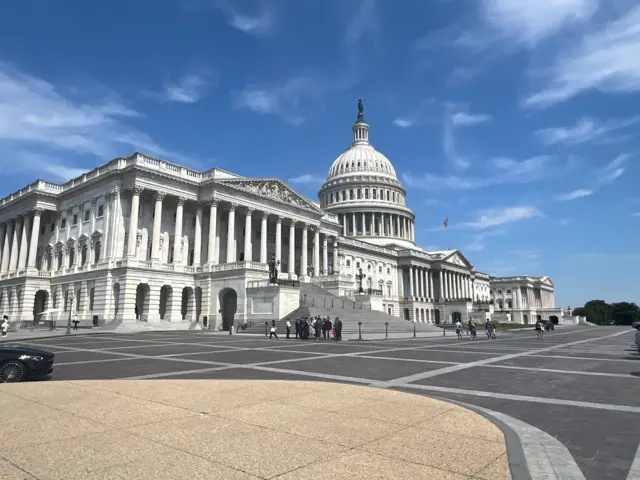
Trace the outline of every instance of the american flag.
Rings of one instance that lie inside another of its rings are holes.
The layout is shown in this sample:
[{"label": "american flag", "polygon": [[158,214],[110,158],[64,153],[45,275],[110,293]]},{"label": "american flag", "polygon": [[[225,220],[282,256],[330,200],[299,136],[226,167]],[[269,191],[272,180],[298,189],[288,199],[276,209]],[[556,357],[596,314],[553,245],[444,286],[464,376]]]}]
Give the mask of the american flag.
[{"label": "american flag", "polygon": [[448,222],[449,224],[448,217],[446,217],[443,223],[444,227],[444,228],[448,228]]}]

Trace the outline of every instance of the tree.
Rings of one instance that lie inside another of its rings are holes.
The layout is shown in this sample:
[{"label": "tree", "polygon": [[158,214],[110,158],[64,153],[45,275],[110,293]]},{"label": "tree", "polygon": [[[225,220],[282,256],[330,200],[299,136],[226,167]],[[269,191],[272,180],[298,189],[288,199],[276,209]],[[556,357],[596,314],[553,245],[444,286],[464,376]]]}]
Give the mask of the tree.
[{"label": "tree", "polygon": [[613,320],[616,324],[625,325],[629,325],[636,321],[640,321],[640,307],[634,303],[624,302],[609,304],[602,300],[590,300],[582,307],[575,308],[572,313],[574,315],[586,317],[587,321],[598,324],[610,324]]},{"label": "tree", "polygon": [[611,308],[609,304],[602,300],[591,300],[584,304],[584,309],[586,312],[586,316],[588,321],[593,323],[602,324],[606,324],[610,323],[611,317]]},{"label": "tree", "polygon": [[611,317],[616,324],[623,325],[630,325],[634,322],[640,320],[640,308],[635,303],[623,302],[620,302],[611,304]]}]

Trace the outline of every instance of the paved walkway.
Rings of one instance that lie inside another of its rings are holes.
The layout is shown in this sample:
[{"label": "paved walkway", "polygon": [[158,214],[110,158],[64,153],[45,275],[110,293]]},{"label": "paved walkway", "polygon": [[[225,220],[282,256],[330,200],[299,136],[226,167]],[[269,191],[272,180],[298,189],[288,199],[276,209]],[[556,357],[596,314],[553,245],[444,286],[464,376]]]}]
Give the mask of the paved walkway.
[{"label": "paved walkway", "polygon": [[0,438],[4,439],[0,453],[0,470],[3,479],[127,480],[144,479],[209,479],[240,480],[277,478],[281,480],[334,479],[367,480],[466,479],[511,480],[505,437],[502,430],[482,416],[455,404],[407,393],[345,384],[305,381],[219,380],[92,380],[84,381],[33,382],[4,385],[0,388]]}]

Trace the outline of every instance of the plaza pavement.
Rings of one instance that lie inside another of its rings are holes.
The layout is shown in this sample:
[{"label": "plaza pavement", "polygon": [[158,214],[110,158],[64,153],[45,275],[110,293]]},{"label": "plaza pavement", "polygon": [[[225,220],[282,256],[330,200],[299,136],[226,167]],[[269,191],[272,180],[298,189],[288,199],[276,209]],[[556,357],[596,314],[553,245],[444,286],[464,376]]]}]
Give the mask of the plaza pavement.
[{"label": "plaza pavement", "polygon": [[[155,382],[134,382],[143,389],[161,379],[172,380],[298,380],[313,386],[315,381],[378,387],[375,392],[404,392],[443,399],[483,415],[501,428],[509,445],[515,438],[531,478],[596,479],[614,479],[639,478],[640,462],[635,462],[640,436],[640,408],[636,402],[640,391],[640,359],[633,344],[634,331],[627,327],[567,327],[548,332],[543,340],[537,340],[532,332],[501,334],[492,342],[481,336],[477,342],[446,337],[334,343],[236,336],[216,336],[195,332],[144,333],[133,335],[81,335],[18,342],[45,348],[56,353],[56,368],[52,379],[66,381],[119,379],[136,380],[149,379]],[[478,440],[473,449],[458,448],[440,456],[451,459],[453,465],[442,470],[469,475],[454,468],[467,464],[469,455],[481,461],[483,440]],[[193,397],[199,409],[242,409],[244,403],[230,404],[221,396]],[[413,445],[406,444],[404,450],[420,453],[411,462],[431,456],[420,438],[415,437]],[[26,383],[44,398],[53,381]],[[315,412],[330,424],[334,414],[329,406]],[[518,450],[511,448],[508,457],[512,470],[518,466]],[[246,453],[246,442],[228,445],[241,457]],[[431,409],[406,409],[419,418]],[[249,417],[255,421],[270,418],[267,411]],[[349,419],[364,414],[354,407],[349,411]],[[259,394],[247,390],[247,400]],[[452,422],[459,428],[472,422]],[[366,411],[367,401],[359,404]]]}]

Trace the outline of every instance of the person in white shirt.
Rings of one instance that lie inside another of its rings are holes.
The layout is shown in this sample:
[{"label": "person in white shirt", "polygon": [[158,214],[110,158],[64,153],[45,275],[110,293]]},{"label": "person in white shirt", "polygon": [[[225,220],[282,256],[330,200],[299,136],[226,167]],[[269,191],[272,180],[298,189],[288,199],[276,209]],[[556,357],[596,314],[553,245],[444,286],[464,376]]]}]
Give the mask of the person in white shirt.
[{"label": "person in white shirt", "polygon": [[287,319],[286,324],[286,339],[289,339],[290,337],[291,328],[291,324],[289,319]]},{"label": "person in white shirt", "polygon": [[455,328],[458,339],[462,339],[462,324],[460,320],[457,320],[455,324]]},{"label": "person in white shirt", "polygon": [[2,333],[2,337],[6,337],[9,325],[8,318],[6,314],[5,316],[4,314],[3,319],[1,326]]}]

